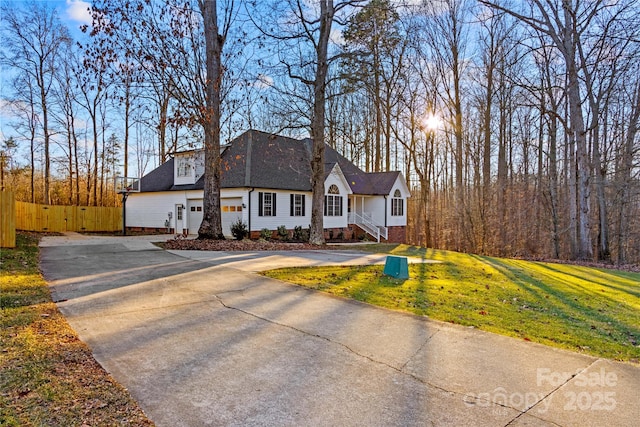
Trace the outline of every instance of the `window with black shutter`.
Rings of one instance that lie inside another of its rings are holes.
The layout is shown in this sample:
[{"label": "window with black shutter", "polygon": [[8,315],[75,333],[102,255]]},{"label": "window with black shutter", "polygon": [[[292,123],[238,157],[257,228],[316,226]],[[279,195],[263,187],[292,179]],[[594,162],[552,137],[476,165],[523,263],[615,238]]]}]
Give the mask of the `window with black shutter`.
[{"label": "window with black shutter", "polygon": [[276,216],[276,193],[266,192],[259,192],[258,194],[259,198],[258,203],[259,201],[259,209],[258,216]]}]

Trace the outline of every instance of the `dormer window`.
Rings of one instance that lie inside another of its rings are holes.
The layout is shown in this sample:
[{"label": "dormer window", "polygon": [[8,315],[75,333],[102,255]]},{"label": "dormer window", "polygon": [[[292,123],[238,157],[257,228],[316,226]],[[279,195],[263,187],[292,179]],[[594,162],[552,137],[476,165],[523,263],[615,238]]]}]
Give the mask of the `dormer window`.
[{"label": "dormer window", "polygon": [[191,175],[191,166],[188,159],[186,158],[180,158],[179,160],[178,158],[177,173],[177,177],[187,177]]}]

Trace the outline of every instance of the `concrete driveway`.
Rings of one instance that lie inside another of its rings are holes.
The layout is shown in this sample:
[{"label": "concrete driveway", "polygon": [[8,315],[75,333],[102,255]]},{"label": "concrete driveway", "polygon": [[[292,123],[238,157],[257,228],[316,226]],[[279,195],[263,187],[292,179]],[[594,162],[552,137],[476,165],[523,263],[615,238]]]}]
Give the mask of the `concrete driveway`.
[{"label": "concrete driveway", "polygon": [[149,243],[159,237],[86,237],[72,234],[62,237],[47,237],[42,240],[41,267],[59,307],[81,338],[91,347],[98,362],[130,391],[147,415],[159,426],[251,425],[368,426],[413,425],[460,426],[567,426],[636,425],[640,415],[637,390],[640,383],[640,367],[590,357],[344,300],[256,275],[257,270],[288,265],[363,264],[382,262],[384,258],[345,251],[308,251],[280,253],[234,253],[161,250]]}]

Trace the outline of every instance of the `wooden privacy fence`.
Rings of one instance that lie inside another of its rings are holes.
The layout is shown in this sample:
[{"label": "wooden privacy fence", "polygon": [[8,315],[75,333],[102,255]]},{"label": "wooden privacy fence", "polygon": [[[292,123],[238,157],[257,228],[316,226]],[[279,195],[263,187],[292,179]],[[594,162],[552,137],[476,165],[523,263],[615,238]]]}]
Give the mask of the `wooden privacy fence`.
[{"label": "wooden privacy fence", "polygon": [[19,230],[32,231],[59,232],[71,231],[80,232],[110,232],[122,230],[122,209],[118,207],[99,207],[42,205],[16,201],[15,203],[16,223],[15,228]]},{"label": "wooden privacy fence", "polygon": [[0,247],[11,248],[15,247],[16,243],[15,210],[15,204],[14,193],[6,191],[0,191]]},{"label": "wooden privacy fence", "polygon": [[45,205],[16,201],[13,193],[8,191],[1,191],[0,196],[0,247],[15,248],[16,230],[46,232],[64,232],[68,231],[83,232],[112,232],[122,230],[122,208],[116,207],[57,206],[53,205]]}]

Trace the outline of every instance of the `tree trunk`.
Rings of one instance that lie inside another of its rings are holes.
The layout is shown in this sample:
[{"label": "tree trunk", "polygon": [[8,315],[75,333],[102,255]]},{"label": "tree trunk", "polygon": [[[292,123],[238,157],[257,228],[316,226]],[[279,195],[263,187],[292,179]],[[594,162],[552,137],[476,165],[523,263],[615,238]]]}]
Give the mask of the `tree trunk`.
[{"label": "tree trunk", "polygon": [[588,260],[593,258],[593,250],[591,244],[590,215],[590,161],[588,152],[580,92],[580,82],[575,62],[567,57],[568,75],[568,85],[567,90],[568,96],[571,128],[570,133],[572,138],[575,142],[576,168],[577,224],[577,244],[575,258],[581,260]]},{"label": "tree trunk", "polygon": [[617,237],[618,243],[616,263],[623,264],[627,261],[627,253],[626,246],[629,241],[629,219],[630,213],[628,210],[631,203],[631,199],[633,180],[632,176],[633,162],[633,154],[635,147],[635,142],[638,129],[638,122],[640,119],[640,83],[636,85],[633,97],[632,109],[629,121],[629,125],[622,152],[620,172],[618,180],[620,183],[620,205],[618,213],[618,230]]},{"label": "tree trunk", "polygon": [[598,260],[607,261],[611,261],[609,242],[608,216],[605,190],[606,172],[606,166],[601,162],[600,137],[599,126],[595,126],[591,133],[593,137],[592,145],[593,149],[593,162],[595,170],[594,172],[597,203],[598,209],[598,248],[596,253]]},{"label": "tree trunk", "polygon": [[41,73],[39,77],[41,83],[39,84],[40,90],[40,98],[42,111],[44,142],[44,182],[43,203],[47,205],[51,204],[50,187],[50,134],[48,121],[49,119],[47,100],[47,93],[45,89],[44,74],[45,65],[40,63],[40,71]]},{"label": "tree trunk", "polygon": [[124,176],[128,178],[128,164],[129,136],[131,101],[131,83],[130,72],[127,70],[125,85],[124,126],[123,156],[123,166]]},{"label": "tree trunk", "polygon": [[91,114],[92,125],[93,139],[93,151],[94,149],[93,158],[93,167],[91,183],[92,202],[92,206],[98,206],[98,198],[97,194],[98,181],[99,153],[97,123],[95,103],[93,104],[94,109]]},{"label": "tree trunk", "polygon": [[506,78],[500,73],[498,93],[500,93],[498,108],[499,110],[498,139],[497,185],[497,223],[499,224],[498,249],[498,254],[504,255],[507,242],[506,211],[506,196],[508,171],[507,158],[507,118],[508,110],[507,99],[510,95],[506,86]]},{"label": "tree trunk", "polygon": [[465,203],[463,183],[463,166],[464,162],[463,155],[463,135],[462,112],[460,85],[460,70],[458,45],[451,46],[453,59],[452,67],[454,90],[454,110],[455,114],[454,119],[455,157],[455,183],[457,227],[456,234],[456,250],[460,251],[464,251],[467,245],[463,244],[464,240],[465,221],[464,217],[465,207]]},{"label": "tree trunk", "polygon": [[492,57],[487,65],[487,82],[484,114],[483,121],[483,156],[482,173],[483,177],[481,214],[482,222],[481,248],[481,252],[485,254],[489,226],[488,221],[488,214],[491,198],[491,111],[493,95],[493,82],[494,58]]},{"label": "tree trunk", "polygon": [[552,234],[553,248],[554,258],[560,258],[560,243],[558,201],[558,182],[557,159],[557,117],[553,111],[549,118],[549,128],[548,132],[549,144],[548,151],[549,149],[549,186],[552,222],[553,231]]},{"label": "tree trunk", "polygon": [[204,21],[204,28],[206,48],[206,108],[202,121],[205,137],[205,160],[204,183],[203,219],[198,232],[198,239],[224,239],[221,222],[220,193],[220,91],[222,79],[221,56],[224,39],[219,33],[217,19],[217,0],[200,0],[200,6]]},{"label": "tree trunk", "polygon": [[[314,89],[313,109],[311,121],[312,154],[311,158],[312,186],[312,203],[311,226],[309,242],[316,245],[320,245],[325,243],[323,228],[324,186],[324,139],[326,83],[328,71],[328,44],[334,12],[333,0],[320,0],[320,21],[319,38],[316,46],[316,58],[317,62],[313,89]],[[344,206],[348,205],[345,200]]]}]

